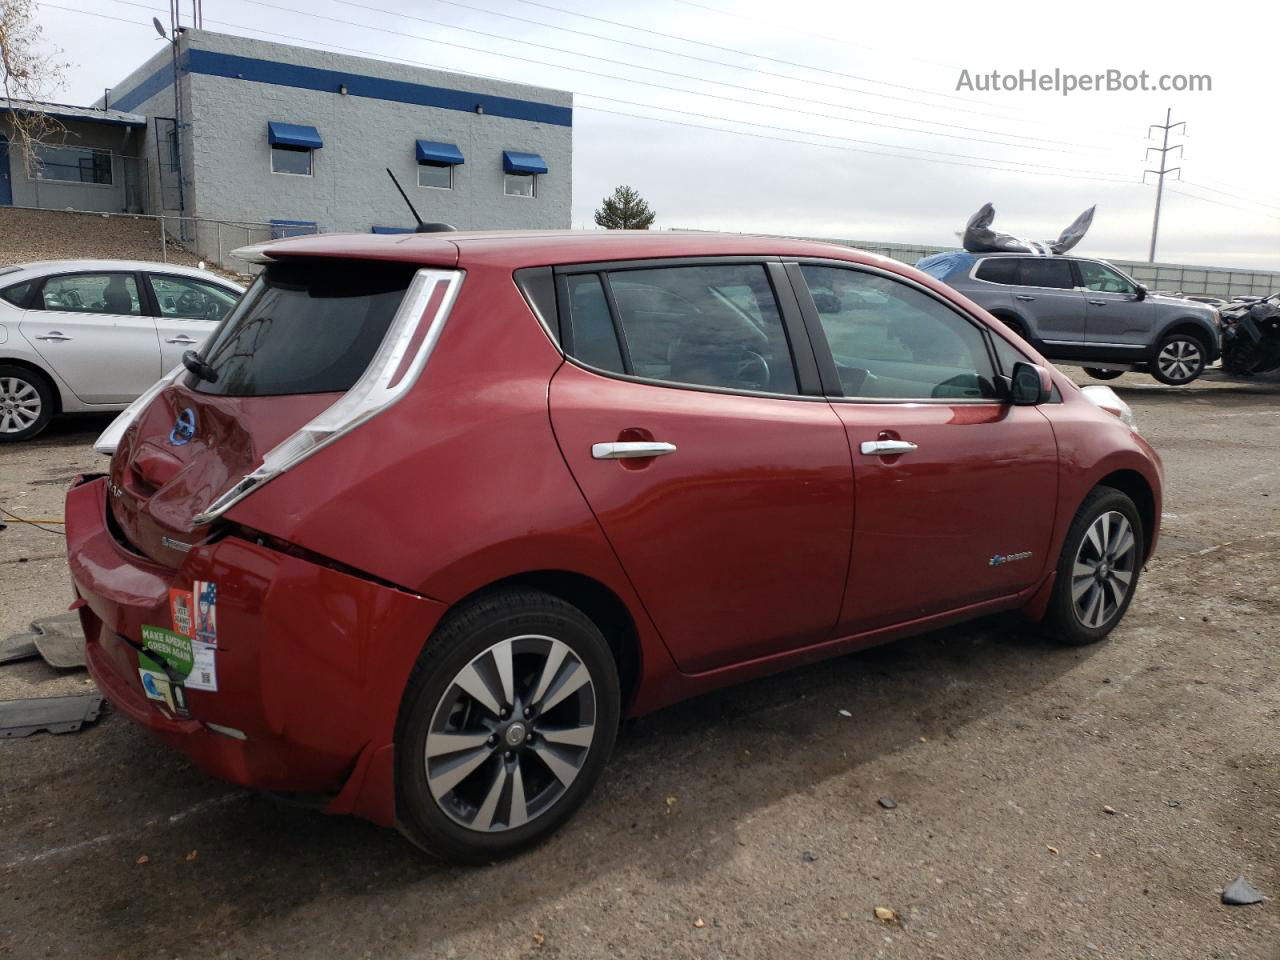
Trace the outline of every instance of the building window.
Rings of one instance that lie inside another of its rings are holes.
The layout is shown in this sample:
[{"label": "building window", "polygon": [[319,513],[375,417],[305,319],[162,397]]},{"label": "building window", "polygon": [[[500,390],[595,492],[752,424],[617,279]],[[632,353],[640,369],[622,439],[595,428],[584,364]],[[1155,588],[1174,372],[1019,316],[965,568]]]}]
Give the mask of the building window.
[{"label": "building window", "polygon": [[271,148],[271,173],[305,176],[312,176],[312,149],[277,144],[273,144]]},{"label": "building window", "polygon": [[34,146],[38,163],[37,178],[42,180],[107,185],[113,184],[111,151],[91,148],[42,145]]},{"label": "building window", "polygon": [[418,186],[442,189],[452,189],[452,165],[424,163],[418,163]]},{"label": "building window", "polygon": [[537,175],[533,174],[522,175],[518,174],[504,174],[504,192],[506,196],[531,198],[536,197]]}]

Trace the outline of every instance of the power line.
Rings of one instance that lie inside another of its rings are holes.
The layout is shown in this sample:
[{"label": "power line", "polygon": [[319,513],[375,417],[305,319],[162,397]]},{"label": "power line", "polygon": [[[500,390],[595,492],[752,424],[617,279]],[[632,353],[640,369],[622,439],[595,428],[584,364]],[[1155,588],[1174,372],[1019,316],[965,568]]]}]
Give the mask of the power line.
[{"label": "power line", "polygon": [[1137,180],[1092,176],[1065,176],[1058,172],[1013,169],[983,164],[882,152],[805,140],[799,140],[685,122],[656,117],[649,117],[597,107],[582,107],[578,109],[667,124],[780,142],[792,143],[901,159],[913,160],[992,170],[1006,173],[1056,177],[1060,179],[1069,179],[1128,184],[1138,184]]},{"label": "power line", "polygon": [[[1202,196],[1172,187],[1165,187],[1166,191],[1181,196],[1222,207],[1253,214],[1260,217],[1280,222],[1280,216],[1275,215],[1260,211],[1255,208],[1245,207]],[[1183,181],[1184,186],[1189,184]]]},{"label": "power line", "polygon": [[[998,119],[1046,124],[1054,122],[1035,118],[1022,119],[1003,114],[963,108],[949,104],[930,103],[913,98],[899,96],[765,70],[759,68],[657,47],[602,34],[594,33],[474,5],[460,0],[434,0],[438,3],[588,38],[622,45],[638,49],[736,70],[885,99],[915,104],[933,109],[942,109]],[[822,71],[868,83],[892,87],[967,103],[977,102],[968,99],[881,80],[831,71]],[[350,5],[411,18],[430,23],[437,22],[395,11],[389,11],[356,3]],[[802,65],[803,69],[820,70],[807,65]],[[744,52],[745,56],[755,57],[758,55]]]},{"label": "power line", "polygon": [[[1109,172],[1031,163],[948,152],[848,137],[811,130],[805,130],[711,115],[652,104],[648,104],[594,94],[578,94],[578,95],[632,106],[730,123],[740,124],[778,131],[839,140],[847,142],[885,147],[892,149],[915,151],[945,157],[976,160],[1051,171],[1087,174],[1092,176],[1109,177]],[[1115,182],[1134,182],[1127,178],[1117,178]],[[574,104],[577,109],[598,109]]]},{"label": "power line", "polygon": [[[892,150],[908,150],[931,154],[939,158],[947,158],[961,160],[979,160],[986,159],[964,154],[959,154],[869,140],[844,137],[837,135],[757,123],[750,121],[726,120],[724,121],[790,133],[797,133],[808,136],[815,136],[871,146],[883,147]],[[1045,175],[1061,176],[1065,171],[1085,174],[1087,179],[1102,180],[1113,182],[1132,182],[1125,179],[1110,177],[1101,171],[1078,171],[1073,168],[1055,167],[1028,163],[1021,161],[997,160],[980,165],[984,169],[1005,170],[1009,172],[1025,172],[1014,168],[1023,167],[1045,171]],[[587,96],[638,107],[672,112],[709,119],[725,119],[702,114],[662,107],[587,93]],[[645,117],[606,110],[602,108],[581,107],[578,109],[596,110],[596,112],[613,113],[622,116],[633,116],[637,119],[642,119],[658,122],[670,122],[674,124],[692,127],[700,126],[695,124],[679,124],[675,121],[665,121],[661,118]],[[927,159],[912,156],[908,154],[888,154],[878,151],[858,150],[863,152],[906,159]],[[114,0],[117,2],[150,10],[147,5],[129,0]],[[721,127],[703,127],[706,129],[729,133],[740,133],[744,135],[751,135],[741,131],[728,130]],[[211,19],[211,23],[242,28],[240,24],[232,24]],[[821,146],[834,147],[834,145],[792,140],[788,142],[805,143]],[[417,61],[397,57],[396,59],[417,65],[422,65]],[[257,32],[272,35],[269,31],[264,31],[253,28],[246,28]],[[287,37],[289,39],[311,42],[305,38]],[[49,3],[45,5],[65,9],[72,9],[60,7],[56,4]],[[976,166],[973,164],[961,163],[962,166]],[[372,51],[353,51],[368,54]],[[262,0],[250,0],[250,2],[262,2]],[[78,12],[91,13],[90,11],[75,11]],[[781,140],[785,138],[775,138]]]},{"label": "power line", "polygon": [[[609,64],[728,88],[741,91],[880,117],[901,118],[900,114],[885,112],[708,78],[691,78],[685,73],[642,65],[454,25],[411,14],[371,6],[351,0],[334,0],[339,4],[416,21],[489,38],[597,61]],[[447,46],[586,74],[622,82],[639,84],[681,93],[708,97],[773,109],[790,109],[747,100],[634,79],[571,66],[512,55],[363,23],[278,5],[264,0],[240,0],[246,3],[286,13]],[[912,117],[914,122],[952,129],[1031,141],[1045,146],[990,140],[985,142],[1016,148],[1045,150],[1076,146],[1070,142]],[[877,126],[890,126],[880,122],[818,114],[811,111],[798,111],[846,122]],[[895,126],[891,128],[926,135],[944,137],[957,136],[944,132]]]},{"label": "power line", "polygon": [[1209,192],[1237,199],[1260,206],[1270,207],[1280,211],[1280,204],[1263,201],[1258,198],[1222,190],[1200,184],[1182,180],[1181,182],[1185,185]]}]

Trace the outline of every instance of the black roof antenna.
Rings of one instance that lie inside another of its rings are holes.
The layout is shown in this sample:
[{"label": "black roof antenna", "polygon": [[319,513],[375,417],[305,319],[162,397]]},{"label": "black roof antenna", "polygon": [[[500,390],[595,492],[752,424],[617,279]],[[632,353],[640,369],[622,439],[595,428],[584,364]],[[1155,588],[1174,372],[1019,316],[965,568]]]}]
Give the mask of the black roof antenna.
[{"label": "black roof antenna", "polygon": [[456,230],[452,225],[440,222],[424,222],[419,215],[390,168],[386,168],[387,173],[405,201],[417,223],[416,233],[452,232]]}]

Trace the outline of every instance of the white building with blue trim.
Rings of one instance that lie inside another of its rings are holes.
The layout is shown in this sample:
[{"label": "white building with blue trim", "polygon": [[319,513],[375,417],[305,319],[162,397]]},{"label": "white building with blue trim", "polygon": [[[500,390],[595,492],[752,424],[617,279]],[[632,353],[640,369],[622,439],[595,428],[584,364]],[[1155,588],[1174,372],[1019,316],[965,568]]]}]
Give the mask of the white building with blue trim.
[{"label": "white building with blue trim", "polygon": [[[448,222],[462,229],[567,228],[570,224],[573,108],[571,93],[189,29],[110,90],[94,109],[129,131],[128,148],[149,164],[144,191],[118,192],[122,210],[230,222],[273,222],[279,233],[322,231],[389,231],[412,227],[413,219],[384,171],[390,167],[424,220]],[[105,161],[99,157],[84,166],[99,179]],[[195,239],[203,249],[211,245],[201,226]],[[80,207],[73,196],[60,206]]]}]

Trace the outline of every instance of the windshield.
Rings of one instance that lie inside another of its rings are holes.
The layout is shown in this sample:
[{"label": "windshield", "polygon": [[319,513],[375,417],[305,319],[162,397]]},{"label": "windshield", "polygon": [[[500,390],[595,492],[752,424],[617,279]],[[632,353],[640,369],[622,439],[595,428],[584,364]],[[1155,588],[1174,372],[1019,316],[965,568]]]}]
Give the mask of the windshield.
[{"label": "windshield", "polygon": [[348,391],[364,372],[382,340],[412,278],[413,266],[365,261],[324,260],[269,265],[234,311],[211,339],[202,356],[215,380],[190,375],[186,381],[188,388],[203,394],[241,397],[340,392]]}]

